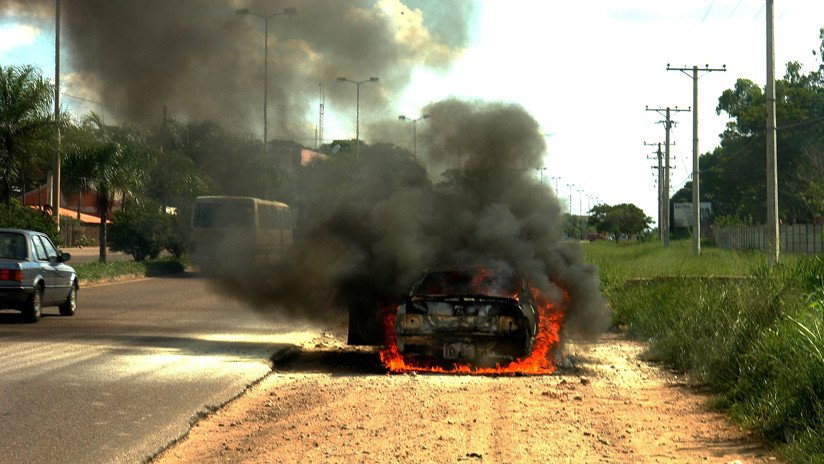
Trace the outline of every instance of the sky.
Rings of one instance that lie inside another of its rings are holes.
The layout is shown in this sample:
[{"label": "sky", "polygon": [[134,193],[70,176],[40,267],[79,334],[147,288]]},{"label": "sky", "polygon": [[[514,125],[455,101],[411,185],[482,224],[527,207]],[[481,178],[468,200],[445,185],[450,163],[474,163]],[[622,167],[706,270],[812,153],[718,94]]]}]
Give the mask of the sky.
[{"label": "sky", "polygon": [[[468,45],[449,69],[416,68],[406,89],[389,98],[392,107],[379,110],[362,107],[361,134],[368,143],[380,137],[364,130],[364,122],[380,118],[418,117],[427,104],[449,97],[519,103],[538,121],[547,140],[546,168],[538,173],[570,205],[574,214],[597,203],[635,203],[655,220],[657,207],[653,149],[643,144],[664,141],[662,116],[645,108],[668,107],[688,108],[692,106],[692,80],[681,72],[665,70],[668,63],[678,67],[726,65],[727,71],[699,74],[699,146],[702,154],[714,149],[728,119],[715,113],[718,97],[739,78],[747,78],[763,86],[766,80],[765,45],[765,1],[750,0],[593,0],[585,2],[553,2],[541,0],[478,0],[470,17]],[[781,78],[787,61],[800,61],[807,72],[820,65],[820,58],[811,53],[819,47],[819,31],[824,25],[824,2],[809,0],[779,0],[775,2],[776,75]],[[28,24],[0,23],[0,64],[36,64],[47,75],[54,75],[53,31]],[[690,178],[692,170],[692,112],[674,114],[672,193],[678,190]],[[327,107],[325,138],[352,138],[351,116]],[[93,103],[66,96],[63,104],[78,112],[96,109]],[[431,3],[439,8],[449,8],[451,0]],[[95,101],[94,95],[73,95]],[[72,61],[66,51],[62,62]],[[396,141],[411,146],[411,139]]]}]

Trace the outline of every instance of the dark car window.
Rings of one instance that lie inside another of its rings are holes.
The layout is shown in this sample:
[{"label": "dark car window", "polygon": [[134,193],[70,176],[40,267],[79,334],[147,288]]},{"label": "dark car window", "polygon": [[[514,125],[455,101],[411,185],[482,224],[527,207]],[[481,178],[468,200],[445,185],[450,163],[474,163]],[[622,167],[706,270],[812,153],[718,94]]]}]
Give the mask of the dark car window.
[{"label": "dark car window", "polygon": [[57,250],[49,238],[45,236],[39,236],[38,238],[42,241],[48,260],[56,259],[58,256]]},{"label": "dark car window", "polygon": [[7,258],[21,260],[26,258],[26,247],[25,238],[22,234],[16,233],[5,233],[0,233],[0,258]]},{"label": "dark car window", "polygon": [[448,295],[452,296],[467,295],[481,295],[505,297],[511,297],[516,294],[518,288],[514,278],[507,275],[497,275],[485,269],[467,272],[463,271],[432,272],[427,274],[413,291],[413,295],[422,296]]},{"label": "dark car window", "polygon": [[48,261],[48,256],[44,247],[39,237],[35,236],[32,241],[34,246],[35,253],[37,260],[44,261]]}]

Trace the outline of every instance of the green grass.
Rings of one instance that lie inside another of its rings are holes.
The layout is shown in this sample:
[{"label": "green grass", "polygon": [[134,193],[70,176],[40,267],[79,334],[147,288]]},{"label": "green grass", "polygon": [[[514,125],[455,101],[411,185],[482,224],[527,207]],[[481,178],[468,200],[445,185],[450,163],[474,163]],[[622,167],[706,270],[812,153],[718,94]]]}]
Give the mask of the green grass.
[{"label": "green grass", "polygon": [[127,276],[154,276],[170,274],[181,272],[185,269],[185,265],[178,260],[173,258],[163,258],[161,259],[141,262],[133,261],[118,261],[102,263],[101,262],[81,263],[72,265],[76,271],[81,285],[93,282],[106,281],[110,281]]},{"label": "green grass", "polygon": [[783,456],[792,462],[824,462],[824,257],[784,257],[780,265],[769,268],[760,254],[704,248],[699,258],[692,255],[689,241],[672,242],[669,250],[663,250],[660,243],[628,244],[597,242],[584,246],[589,260],[599,266],[603,277],[602,288],[613,309],[613,322],[631,335],[649,341],[648,356],[690,374],[692,379],[716,392],[715,405],[727,411],[738,421],[778,446]]}]

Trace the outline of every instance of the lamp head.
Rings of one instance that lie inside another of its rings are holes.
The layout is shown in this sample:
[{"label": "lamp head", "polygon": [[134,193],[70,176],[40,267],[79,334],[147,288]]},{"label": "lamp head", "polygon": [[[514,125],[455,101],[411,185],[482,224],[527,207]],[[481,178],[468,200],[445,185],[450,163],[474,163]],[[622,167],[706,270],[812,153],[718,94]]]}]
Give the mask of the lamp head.
[{"label": "lamp head", "polygon": [[283,14],[290,16],[296,15],[297,13],[297,9],[292,7],[288,7],[290,8],[286,8],[283,10]]},{"label": "lamp head", "polygon": [[374,82],[380,81],[379,80],[379,78],[377,77],[370,77],[369,81]]},{"label": "lamp head", "polygon": [[236,10],[236,14],[241,15],[248,15],[250,12],[251,11],[247,8],[241,8],[243,9],[238,9]]},{"label": "lamp head", "polygon": [[399,120],[405,120],[408,118],[404,115],[400,115],[399,118]]},{"label": "lamp head", "polygon": [[349,80],[345,77],[339,77],[338,76],[337,81],[345,82]]}]

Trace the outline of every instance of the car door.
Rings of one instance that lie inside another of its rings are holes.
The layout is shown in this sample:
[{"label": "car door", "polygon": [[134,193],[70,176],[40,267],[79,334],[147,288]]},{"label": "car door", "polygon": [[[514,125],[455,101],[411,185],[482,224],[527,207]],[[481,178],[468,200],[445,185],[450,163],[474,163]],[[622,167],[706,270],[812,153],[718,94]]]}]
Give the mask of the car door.
[{"label": "car door", "polygon": [[45,303],[52,301],[54,298],[54,289],[56,281],[56,271],[49,261],[49,257],[40,235],[32,235],[31,239],[34,251],[33,258],[35,262],[38,274],[42,279],[44,286],[42,297],[42,302]]},{"label": "car door", "polygon": [[68,273],[64,269],[66,266],[57,259],[59,255],[56,248],[49,237],[45,235],[38,235],[37,237],[43,245],[43,248],[46,253],[46,261],[42,263],[42,267],[46,284],[46,290],[43,294],[43,301],[52,304],[63,300],[68,293]]},{"label": "car door", "polygon": [[61,261],[59,259],[60,254],[49,237],[41,234],[40,238],[43,244],[48,260],[48,271],[52,278],[50,301],[54,303],[62,302],[68,295],[69,287],[71,284],[71,275],[70,268]]}]

